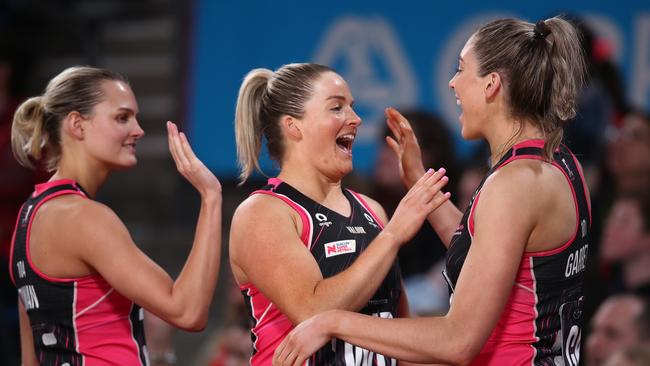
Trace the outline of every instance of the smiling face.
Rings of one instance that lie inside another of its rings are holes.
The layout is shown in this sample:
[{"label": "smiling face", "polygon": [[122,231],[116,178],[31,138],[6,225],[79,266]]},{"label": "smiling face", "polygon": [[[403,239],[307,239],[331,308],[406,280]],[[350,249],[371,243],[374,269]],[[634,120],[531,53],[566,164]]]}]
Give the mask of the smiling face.
[{"label": "smiling face", "polygon": [[136,155],[136,143],[144,134],[136,118],[138,107],[135,97],[131,89],[125,82],[108,80],[102,82],[103,100],[94,107],[92,114],[84,122],[84,139],[86,150],[93,159],[105,164],[112,169],[119,169],[133,167],[137,162]]},{"label": "smiling face", "polygon": [[361,123],[359,116],[355,113],[352,107],[354,102],[348,86],[344,79],[334,72],[325,72],[313,83],[313,93],[311,97],[305,104],[304,109],[305,113],[302,119],[298,120],[302,134],[302,139],[299,147],[300,153],[305,155],[317,169],[321,170],[326,175],[331,176],[335,179],[339,179],[352,171],[352,147],[358,127]]},{"label": "smiling face", "polygon": [[464,139],[478,139],[484,136],[482,131],[486,117],[486,97],[484,90],[485,80],[487,76],[483,77],[479,76],[478,71],[478,62],[473,50],[474,37],[471,37],[465,45],[460,54],[459,61],[459,66],[456,73],[449,82],[449,86],[454,92],[457,104],[461,108],[461,113],[459,119],[462,128],[461,133]]}]

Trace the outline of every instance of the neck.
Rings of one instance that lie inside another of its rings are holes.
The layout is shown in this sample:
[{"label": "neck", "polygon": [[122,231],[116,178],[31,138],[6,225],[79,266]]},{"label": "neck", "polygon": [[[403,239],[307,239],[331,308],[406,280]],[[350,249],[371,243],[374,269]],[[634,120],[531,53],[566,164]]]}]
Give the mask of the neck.
[{"label": "neck", "polygon": [[507,151],[515,145],[520,142],[532,139],[543,139],[543,133],[536,127],[532,124],[508,118],[502,118],[501,120],[497,120],[493,125],[498,127],[489,132],[485,137],[490,147],[492,165],[496,164]]},{"label": "neck", "polygon": [[63,155],[54,175],[49,179],[52,181],[62,179],[70,179],[76,181],[86,192],[91,198],[95,198],[97,193],[108,177],[110,170],[99,167],[87,167],[81,159],[70,159]]},{"label": "neck", "polygon": [[315,201],[323,203],[333,196],[342,195],[341,186],[341,180],[328,177],[314,169],[304,169],[304,166],[298,169],[288,162],[283,164],[282,168],[278,176],[278,178],[289,184],[301,192]]}]

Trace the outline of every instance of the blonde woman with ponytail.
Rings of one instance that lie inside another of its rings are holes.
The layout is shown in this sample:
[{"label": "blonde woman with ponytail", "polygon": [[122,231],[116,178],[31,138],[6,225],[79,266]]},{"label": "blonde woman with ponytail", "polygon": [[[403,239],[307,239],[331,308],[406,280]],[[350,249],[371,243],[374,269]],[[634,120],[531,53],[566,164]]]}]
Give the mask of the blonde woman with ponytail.
[{"label": "blonde woman with ponytail", "polygon": [[[390,221],[381,206],[374,200],[344,188],[340,182],[352,169],[353,144],[361,122],[353,107],[354,100],[345,80],[329,67],[313,64],[288,64],[275,71],[264,69],[252,70],[245,78],[240,89],[236,112],[236,135],[242,182],[255,170],[259,170],[258,158],[264,139],[270,156],[280,166],[279,174],[245,200],[234,213],[230,235],[230,260],[233,273],[248,306],[254,347],[251,365],[269,365],[276,347],[293,327],[313,315],[332,309],[348,310],[379,317],[408,316],[406,297],[403,291],[396,256],[398,249],[417,232],[427,215],[448,198],[441,190],[445,183],[444,170],[426,172],[406,195]],[[310,358],[310,365],[343,365],[349,362],[366,362],[373,365],[390,365],[393,360],[381,354],[375,354],[347,342],[335,341]]]},{"label": "blonde woman with ponytail", "polygon": [[[589,197],[579,162],[569,150],[560,144],[564,124],[575,115],[575,100],[585,74],[584,58],[577,33],[568,21],[555,17],[532,24],[518,19],[501,19],[486,24],[471,36],[460,53],[458,70],[449,83],[461,110],[459,119],[464,139],[485,139],[490,146],[492,165],[464,213],[447,201],[427,218],[448,249],[444,275],[450,287],[450,310],[445,316],[416,319],[377,319],[338,310],[324,312],[309,319],[294,330],[276,350],[274,365],[300,365],[307,357],[331,338],[341,339],[382,354],[413,362],[461,365],[578,365],[582,332],[582,287],[587,259],[591,219]],[[424,174],[418,143],[407,120],[394,109],[387,109],[387,119],[394,136],[386,139],[398,157],[404,182],[409,186]]]},{"label": "blonde woman with ponytail", "polygon": [[125,226],[112,210],[94,199],[112,171],[134,167],[136,163],[136,145],[144,134],[137,121],[138,107],[135,97],[126,79],[111,71],[90,67],[73,67],[63,71],[50,81],[43,95],[28,99],[16,111],[12,127],[12,146],[16,159],[24,166],[46,169],[54,174],[48,181],[37,185],[20,210],[12,243],[9,273],[18,291],[23,365],[148,365],[148,359],[142,322],[145,309],[177,327],[189,330],[200,330],[205,326],[208,308],[213,296],[219,267],[221,230],[221,186],[217,179],[194,154],[184,134],[171,122],[167,123],[169,149],[179,171],[201,194],[201,205],[193,246],[181,274],[175,281],[134,244]]}]

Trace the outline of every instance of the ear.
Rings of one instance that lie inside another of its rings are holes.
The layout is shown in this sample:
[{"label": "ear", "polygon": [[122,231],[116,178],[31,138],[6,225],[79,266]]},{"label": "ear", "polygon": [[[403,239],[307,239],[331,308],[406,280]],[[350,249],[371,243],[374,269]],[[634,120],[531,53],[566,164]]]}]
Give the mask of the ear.
[{"label": "ear", "polygon": [[298,119],[288,115],[281,116],[281,123],[284,130],[286,134],[289,138],[298,139],[302,137],[301,125],[301,121]]},{"label": "ear", "polygon": [[63,121],[63,127],[65,131],[67,131],[70,135],[79,140],[84,140],[84,131],[85,123],[86,119],[77,111],[73,111],[68,114]]},{"label": "ear", "polygon": [[486,99],[493,99],[497,94],[500,90],[502,85],[502,80],[499,73],[495,72],[490,72],[485,78],[486,81],[484,91]]}]

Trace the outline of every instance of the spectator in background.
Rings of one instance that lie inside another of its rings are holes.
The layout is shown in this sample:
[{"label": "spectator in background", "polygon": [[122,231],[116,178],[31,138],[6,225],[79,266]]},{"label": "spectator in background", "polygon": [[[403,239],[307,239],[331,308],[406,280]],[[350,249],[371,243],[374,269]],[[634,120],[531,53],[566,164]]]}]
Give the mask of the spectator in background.
[{"label": "spectator in background", "polygon": [[647,298],[634,294],[624,294],[611,297],[601,304],[591,322],[591,330],[586,343],[586,366],[599,366],[604,365],[606,360],[616,352],[650,342],[650,310]]},{"label": "spectator in background", "polygon": [[600,258],[606,262],[620,263],[622,272],[622,286],[625,290],[634,291],[650,297],[650,194],[647,190],[643,192],[633,192],[621,195],[615,201],[606,221],[602,240]]},{"label": "spectator in background", "polygon": [[605,366],[646,366],[650,365],[650,346],[646,345],[640,346],[634,346],[617,352],[607,359]]},{"label": "spectator in background", "polygon": [[[427,314],[431,315],[445,312],[449,305],[447,288],[442,273],[442,261],[446,252],[442,243],[429,223],[426,220],[423,226],[408,244],[400,248],[398,256],[411,311],[415,314],[422,315]],[[423,110],[410,110],[402,114],[409,120],[421,147],[424,166],[436,169],[444,167],[449,180],[446,188],[451,194],[452,200],[457,194],[457,184],[459,176],[458,164],[455,159],[450,132],[443,121],[436,115]],[[401,180],[398,158],[383,141],[379,145],[379,149],[372,176],[373,185],[371,197],[377,197],[378,201],[386,210],[389,216],[392,216],[401,198],[406,194],[407,190]],[[387,127],[382,138],[391,134]],[[477,187],[478,183],[471,190]]]},{"label": "spectator in background", "polygon": [[614,178],[616,192],[647,191],[650,187],[650,116],[649,112],[636,110],[629,113],[624,117],[621,127],[616,131],[610,144],[607,159],[607,164]]}]

